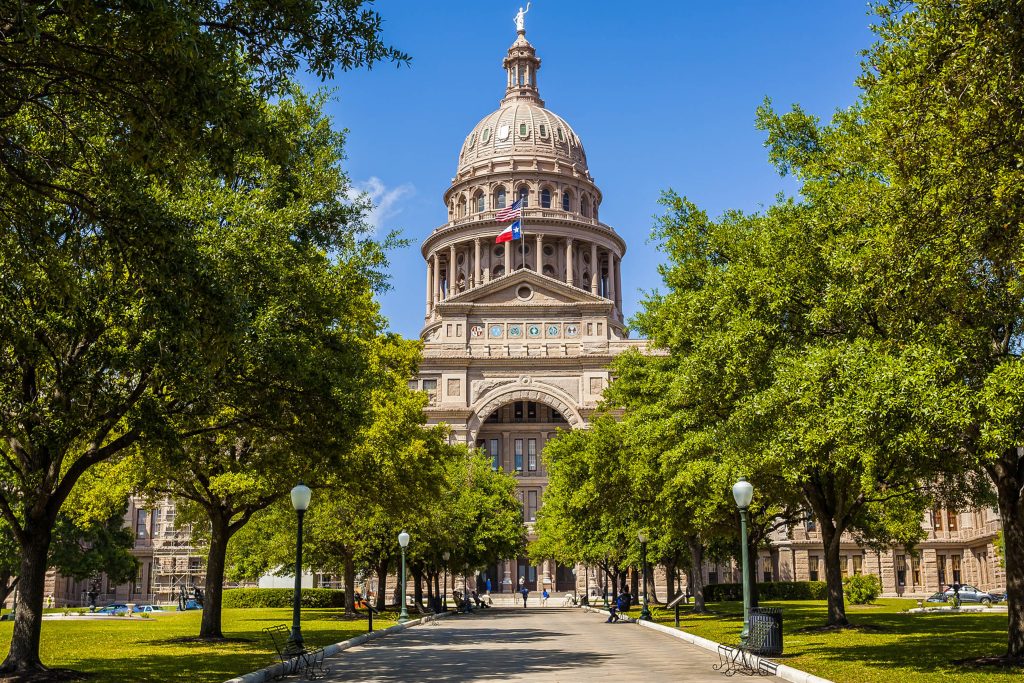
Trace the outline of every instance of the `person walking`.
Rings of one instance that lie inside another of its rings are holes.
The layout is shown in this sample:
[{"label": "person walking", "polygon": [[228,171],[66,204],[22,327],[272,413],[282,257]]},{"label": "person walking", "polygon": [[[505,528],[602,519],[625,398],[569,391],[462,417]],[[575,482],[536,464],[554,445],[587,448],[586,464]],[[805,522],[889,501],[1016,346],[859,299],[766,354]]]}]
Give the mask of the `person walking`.
[{"label": "person walking", "polygon": [[528,588],[524,585],[520,590],[523,600],[523,605],[525,609],[527,606],[527,601],[529,593]]},{"label": "person walking", "polygon": [[550,596],[549,592],[546,587],[542,593],[542,597],[541,601],[542,607],[546,607],[547,601]]}]

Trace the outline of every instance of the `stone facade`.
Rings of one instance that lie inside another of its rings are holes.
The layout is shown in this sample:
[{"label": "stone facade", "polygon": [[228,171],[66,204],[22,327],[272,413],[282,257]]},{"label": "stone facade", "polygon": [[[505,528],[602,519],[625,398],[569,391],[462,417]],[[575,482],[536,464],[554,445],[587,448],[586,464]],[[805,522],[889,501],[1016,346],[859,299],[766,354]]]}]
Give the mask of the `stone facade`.
[{"label": "stone facade", "polygon": [[[541,61],[521,30],[505,58],[506,90],[498,110],[483,118],[466,137],[455,176],[444,196],[449,221],[431,232],[421,247],[426,267],[424,356],[415,387],[429,392],[428,422],[450,424],[455,440],[483,448],[493,459],[494,466],[516,474],[527,528],[534,523],[547,479],[541,453],[559,428],[584,428],[610,379],[607,366],[614,356],[628,349],[645,349],[645,341],[629,339],[623,322],[620,265],[627,246],[614,229],[598,220],[602,195],[590,173],[581,139],[565,120],[544,108],[536,82]],[[532,589],[573,590],[576,583],[570,568],[546,561],[537,567],[518,557],[482,571],[480,582],[491,579],[493,592],[512,592],[521,581]],[[496,244],[496,238],[510,223],[498,214],[521,198],[522,239]]]}]

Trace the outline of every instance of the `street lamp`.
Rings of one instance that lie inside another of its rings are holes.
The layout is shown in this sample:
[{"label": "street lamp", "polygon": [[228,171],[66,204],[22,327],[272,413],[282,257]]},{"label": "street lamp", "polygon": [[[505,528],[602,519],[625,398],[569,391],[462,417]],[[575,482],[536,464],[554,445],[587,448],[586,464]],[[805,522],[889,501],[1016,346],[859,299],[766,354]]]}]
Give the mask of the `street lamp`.
[{"label": "street lamp", "polygon": [[639,619],[647,621],[652,621],[652,617],[648,605],[648,585],[646,551],[646,546],[648,538],[644,532],[640,531],[637,536],[641,546],[641,559],[643,583],[642,609]]},{"label": "street lamp", "polygon": [[450,551],[444,551],[442,555],[445,564],[444,569],[444,586],[443,603],[444,611],[448,612],[447,611],[447,584],[448,564],[450,557]]},{"label": "street lamp", "polygon": [[398,619],[398,623],[403,623],[409,620],[406,603],[406,577],[405,550],[409,543],[410,537],[408,533],[403,530],[398,536],[398,540],[401,548],[401,610]]},{"label": "street lamp", "polygon": [[303,642],[300,623],[302,563],[303,521],[305,512],[308,508],[311,498],[311,489],[300,483],[291,490],[290,495],[293,507],[297,513],[298,522],[293,603],[293,622],[290,640],[296,648],[303,648]]},{"label": "street lamp", "polygon": [[752,499],[753,487],[743,476],[732,487],[733,497],[739,509],[741,528],[741,550],[743,581],[743,597],[744,623],[740,638],[741,644],[746,645],[749,635],[750,591],[748,565],[747,529],[748,509]]}]

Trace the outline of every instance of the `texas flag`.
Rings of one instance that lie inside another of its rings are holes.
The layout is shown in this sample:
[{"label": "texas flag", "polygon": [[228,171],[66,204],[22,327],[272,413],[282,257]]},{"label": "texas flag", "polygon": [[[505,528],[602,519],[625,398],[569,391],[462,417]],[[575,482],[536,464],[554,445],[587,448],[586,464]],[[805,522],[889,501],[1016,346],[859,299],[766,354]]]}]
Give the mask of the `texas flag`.
[{"label": "texas flag", "polygon": [[521,220],[516,220],[498,235],[496,239],[496,243],[502,243],[508,241],[522,239],[521,224]]}]

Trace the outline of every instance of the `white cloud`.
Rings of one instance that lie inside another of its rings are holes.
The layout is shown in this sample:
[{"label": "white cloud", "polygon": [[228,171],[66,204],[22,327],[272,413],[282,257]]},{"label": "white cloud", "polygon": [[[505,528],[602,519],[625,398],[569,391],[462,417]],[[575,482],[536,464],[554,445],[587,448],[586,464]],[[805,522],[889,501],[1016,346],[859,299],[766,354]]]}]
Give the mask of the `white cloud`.
[{"label": "white cloud", "polygon": [[349,192],[349,198],[354,200],[363,195],[368,196],[374,206],[367,216],[367,222],[375,232],[384,227],[384,222],[402,212],[401,201],[415,194],[415,187],[410,183],[406,183],[390,188],[380,179],[374,176],[365,181],[355,182]]}]

